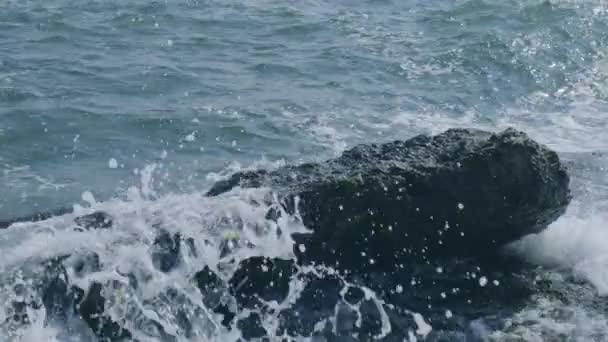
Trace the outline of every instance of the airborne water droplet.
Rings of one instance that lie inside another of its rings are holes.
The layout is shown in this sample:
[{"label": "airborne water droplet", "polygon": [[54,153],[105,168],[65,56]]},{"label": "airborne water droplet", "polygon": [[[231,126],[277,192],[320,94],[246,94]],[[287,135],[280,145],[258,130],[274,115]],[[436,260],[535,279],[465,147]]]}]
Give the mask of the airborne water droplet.
[{"label": "airborne water droplet", "polygon": [[195,132],[190,133],[192,134],[187,135],[184,139],[185,141],[192,142],[195,140],[196,136],[195,137]]},{"label": "airborne water droplet", "polygon": [[95,199],[93,195],[90,191],[86,191],[81,194],[81,196],[82,200],[90,204],[91,205],[95,204]]}]

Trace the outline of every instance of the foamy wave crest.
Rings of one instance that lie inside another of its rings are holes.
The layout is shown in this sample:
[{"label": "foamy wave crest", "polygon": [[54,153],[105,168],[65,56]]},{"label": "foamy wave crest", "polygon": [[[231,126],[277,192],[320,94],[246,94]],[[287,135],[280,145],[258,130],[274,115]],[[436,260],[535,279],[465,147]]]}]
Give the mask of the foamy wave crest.
[{"label": "foamy wave crest", "polygon": [[[129,189],[123,197],[99,203],[89,191],[82,194],[83,203],[74,206],[74,212],[42,221],[16,223],[0,232],[0,247],[4,251],[0,263],[0,299],[6,304],[0,314],[0,334],[10,341],[93,341],[97,339],[88,322],[71,306],[78,288],[92,293],[96,287],[104,301],[102,314],[108,322],[116,322],[129,332],[131,338],[143,341],[236,341],[243,337],[244,330],[237,322],[259,316],[258,326],[265,330],[269,338],[278,338],[286,333],[279,328],[280,315],[294,308],[306,291],[307,284],[312,281],[338,281],[339,300],[325,317],[313,317],[313,333],[339,329],[345,310],[355,313],[355,326],[364,327],[367,319],[363,305],[372,305],[378,314],[380,326],[375,338],[386,337],[393,329],[386,310],[387,303],[369,288],[351,283],[336,270],[322,265],[299,266],[288,282],[288,294],[281,301],[260,299],[261,308],[237,308],[235,299],[225,286],[219,284],[209,293],[203,293],[195,281],[201,269],[208,268],[226,285],[235,274],[241,261],[258,256],[294,261],[292,234],[307,232],[297,212],[291,215],[284,213],[278,200],[269,189],[237,189],[215,197],[206,197],[203,192],[159,195],[153,189],[154,165],[140,171],[142,185]],[[75,218],[97,212],[106,213],[113,220],[110,228],[80,229]],[[418,328],[412,328],[410,336],[426,336],[432,329],[422,315],[403,308],[405,314],[410,315]],[[176,255],[163,255],[158,240],[163,235],[171,239],[178,236]],[[213,310],[219,305],[227,305],[236,317],[228,327],[223,322],[223,316]],[[356,287],[362,291],[363,297],[359,303],[349,303],[345,298],[350,289]],[[311,336],[291,336],[301,340],[308,340]],[[281,215],[267,216],[272,211],[282,211]]]},{"label": "foamy wave crest", "polygon": [[[78,341],[92,338],[77,317],[65,317],[52,322],[38,290],[58,274],[50,274],[49,263],[62,262],[70,284],[85,289],[95,283],[105,284],[103,290],[108,302],[105,313],[131,331],[140,340],[164,340],[159,331],[178,336],[180,317],[183,313],[199,319],[191,320],[193,335],[208,338],[230,335],[217,322],[215,315],[204,306],[200,293],[192,283],[193,274],[207,266],[228,280],[240,260],[257,255],[289,259],[293,258],[292,233],[306,231],[296,216],[283,215],[271,221],[266,216],[270,209],[281,210],[277,200],[268,189],[240,189],[212,198],[207,197],[202,193],[157,195],[151,187],[154,167],[150,167],[141,172],[142,182],[139,188],[131,187],[124,197],[98,203],[89,192],[82,195],[86,205],[75,205],[73,213],[42,221],[17,223],[0,232],[0,247],[4,251],[0,266],[2,271],[0,296],[7,305],[0,320],[0,333],[16,341],[52,340],[71,341],[68,332],[70,326],[80,325]],[[179,234],[183,246],[177,266],[168,272],[161,271],[155,256],[155,241],[161,232],[170,235]],[[113,220],[112,229],[76,230],[75,217],[99,211],[109,214]],[[129,286],[135,280],[137,287]],[[157,321],[163,328],[156,327]]]},{"label": "foamy wave crest", "polygon": [[561,218],[541,234],[529,236],[516,243],[513,248],[532,262],[545,266],[562,268],[572,272],[577,276],[592,283],[602,297],[608,294],[608,246],[605,242],[608,238],[608,213],[605,209],[608,203],[594,203],[590,209],[588,204],[584,204],[580,202],[575,202],[571,206],[565,216]]}]

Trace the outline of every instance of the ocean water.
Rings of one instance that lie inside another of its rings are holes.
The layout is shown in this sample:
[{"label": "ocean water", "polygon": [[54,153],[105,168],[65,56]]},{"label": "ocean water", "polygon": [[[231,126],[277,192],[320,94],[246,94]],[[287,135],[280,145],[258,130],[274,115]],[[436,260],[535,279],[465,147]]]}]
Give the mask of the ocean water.
[{"label": "ocean water", "polygon": [[[212,183],[236,171],[327,159],[358,143],[406,139],[420,133],[438,133],[450,127],[475,127],[494,131],[513,126],[557,151],[570,170],[574,199],[567,213],[540,235],[527,237],[512,247],[521,258],[545,268],[557,280],[575,278],[585,300],[571,302],[559,316],[551,314],[561,305],[540,297],[510,317],[510,329],[477,328],[479,339],[507,341],[608,341],[608,312],[596,308],[608,291],[608,5],[604,0],[507,1],[487,0],[324,1],[320,0],[131,1],[1,0],[0,9],[0,222],[64,208],[74,208],[75,214],[56,215],[39,223],[18,223],[0,231],[0,296],[5,304],[21,295],[14,285],[33,281],[37,261],[69,254],[98,253],[104,268],[73,280],[83,286],[93,281],[120,280],[120,272],[146,273],[147,284],[105,309],[118,318],[122,307],[138,303],[143,317],[159,320],[176,341],[238,340],[239,329],[223,330],[212,315],[198,315],[193,324],[197,337],[187,337],[168,312],[171,307],[199,308],[192,303],[148,302],[168,287],[177,288],[196,302],[201,298],[187,281],[204,264],[221,264],[220,249],[211,248],[185,261],[180,269],[167,275],[150,265],[149,250],[154,237],[153,220],[161,220],[166,230],[222,244],[222,217],[238,217],[243,226],[266,225],[263,208],[252,208],[247,200],[264,196],[257,191],[242,191],[211,200],[202,196]],[[54,321],[41,308],[31,308],[29,326],[2,326],[3,341],[49,341],[94,340],[78,320]],[[117,227],[107,231],[73,232],[70,225],[75,215],[103,209],[116,218]],[[273,236],[251,237],[257,241],[255,249],[240,251],[239,257],[258,255],[291,257],[291,242]],[[132,317],[123,318],[142,341],[162,341]],[[419,331],[410,337],[422,340],[429,325],[416,312]],[[305,229],[292,222],[280,222],[283,232]],[[11,309],[0,304],[0,322]],[[263,322],[268,331],[274,330],[272,316]]]}]

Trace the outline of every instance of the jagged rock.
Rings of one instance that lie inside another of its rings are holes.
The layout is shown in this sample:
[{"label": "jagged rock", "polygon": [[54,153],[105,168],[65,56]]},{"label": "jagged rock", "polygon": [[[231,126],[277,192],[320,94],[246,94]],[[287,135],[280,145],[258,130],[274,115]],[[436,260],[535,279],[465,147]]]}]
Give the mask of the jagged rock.
[{"label": "jagged rock", "polygon": [[93,213],[77,217],[74,220],[77,225],[82,229],[87,229],[85,230],[94,229],[103,229],[112,228],[113,220],[111,216],[104,212],[98,211]]},{"label": "jagged rock", "polygon": [[243,337],[248,341],[252,339],[260,339],[266,336],[267,332],[262,324],[260,315],[255,312],[251,312],[248,316],[238,320],[237,324],[236,324]]},{"label": "jagged rock", "polygon": [[282,302],[287,296],[289,289],[289,282],[296,270],[293,260],[272,259],[264,257],[252,257],[242,261],[239,265],[239,267],[229,282],[230,287],[234,295],[240,303],[246,306],[250,306],[259,299],[267,301],[273,301]]},{"label": "jagged rock", "polygon": [[[437,341],[451,340],[455,332],[466,331],[470,323],[480,317],[508,317],[515,311],[525,306],[537,289],[536,274],[533,269],[519,261],[502,257],[477,263],[475,259],[453,258],[438,259],[428,263],[411,262],[404,265],[399,272],[375,272],[340,274],[306,271],[307,268],[299,268],[291,261],[273,258],[254,257],[242,260],[228,285],[238,304],[238,312],[253,310],[255,316],[237,321],[237,326],[248,329],[247,337],[257,337],[261,330],[252,330],[263,315],[276,315],[275,307],[266,303],[274,298],[280,303],[285,300],[286,287],[271,284],[272,279],[285,286],[289,280],[296,280],[292,285],[296,288],[302,286],[300,293],[293,298],[293,302],[278,313],[279,327],[278,333],[290,336],[314,336],[320,334],[328,340],[341,339],[356,335],[362,340],[371,340],[382,333],[382,309],[392,327],[390,334],[383,340],[392,341],[408,339],[408,333],[418,328],[411,311],[423,313],[425,320],[434,327],[430,337]],[[213,288],[221,288],[225,286],[213,272],[206,268],[196,276],[197,284],[204,296]],[[234,313],[222,322],[227,328],[233,325]],[[327,322],[325,328],[317,329],[321,321]],[[375,302],[370,292],[383,303]],[[451,313],[449,318],[445,315],[448,309]]]},{"label": "jagged rock", "polygon": [[109,341],[120,341],[132,339],[129,331],[120,326],[117,322],[113,321],[105,312],[105,299],[102,294],[102,284],[98,283],[93,283],[85,294],[81,289],[75,289],[77,296],[81,301],[77,303],[78,312],[82,318],[93,331],[95,335],[104,340]]},{"label": "jagged rock", "polygon": [[228,305],[231,303],[225,303],[231,299],[227,295],[229,292],[228,285],[214,272],[206,265],[203,269],[195,274],[194,280],[203,297],[203,302],[207,308],[211,308],[216,314],[221,314],[223,318],[221,323],[228,328],[235,315],[237,310],[236,305]]},{"label": "jagged rock", "polygon": [[157,268],[163,272],[169,272],[178,265],[180,261],[181,243],[182,238],[180,233],[172,234],[162,229],[154,241],[152,255],[153,262]]},{"label": "jagged rock", "polygon": [[[437,340],[453,340],[478,317],[500,316],[504,310],[515,310],[536,290],[535,274],[495,256],[497,248],[524,235],[540,231],[563,212],[569,201],[568,177],[555,153],[531,140],[523,133],[511,130],[496,134],[474,130],[451,130],[434,137],[419,136],[407,141],[357,146],[337,158],[323,163],[284,167],[272,172],[260,171],[240,173],[214,186],[207,195],[214,196],[238,186],[248,187],[269,186],[278,194],[286,211],[292,213],[298,210],[306,226],[312,229],[312,234],[297,234],[295,250],[300,263],[316,262],[343,266],[346,270],[320,276],[301,272],[295,261],[257,257],[242,260],[231,280],[225,282],[207,266],[193,278],[201,292],[204,306],[223,316],[222,324],[228,329],[239,327],[245,339],[265,336],[268,332],[260,325],[271,314],[279,320],[279,332],[291,336],[310,336],[321,334],[331,340],[339,336],[341,340],[355,339],[370,340],[380,332],[382,313],[388,315],[394,329],[385,340],[403,340],[416,325],[409,310],[424,312]],[[63,319],[72,314],[80,315],[97,338],[106,341],[130,340],[132,334],[104,311],[112,303],[113,283],[93,283],[86,291],[69,284],[62,260],[47,271],[49,275],[43,282],[40,305],[44,305],[47,315]],[[164,273],[178,266],[183,253],[197,254],[193,241],[160,229],[150,251],[155,264]],[[108,214],[96,212],[74,219],[80,229],[110,228],[114,222]],[[304,278],[302,291],[287,308],[277,313],[263,302],[284,300],[294,277]],[[92,253],[74,261],[71,265],[76,276],[99,270],[99,257]],[[27,322],[26,302],[16,302],[12,320]],[[185,312],[176,312],[180,328],[188,335],[192,328]],[[154,321],[147,324],[167,341],[177,340]],[[369,288],[386,303],[379,306],[366,297]],[[160,299],[180,303],[179,294],[170,291]],[[268,220],[277,220],[282,212],[273,208],[267,215]],[[138,288],[136,277],[127,274],[130,288]],[[323,317],[328,318],[326,327],[316,331],[317,325]],[[238,314],[247,309],[254,310],[246,318]],[[453,311],[454,317],[446,319],[447,308]],[[357,325],[357,315],[363,315],[363,324]]]},{"label": "jagged rock", "polygon": [[442,255],[481,256],[495,253],[499,247],[529,234],[539,232],[563,213],[570,200],[569,178],[556,153],[530,139],[525,133],[510,129],[494,134],[474,129],[453,129],[435,136],[420,135],[409,140],[356,146],[339,157],[325,162],[288,166],[269,172],[264,170],[238,173],[227,180],[216,183],[207,195],[214,196],[236,187],[270,187],[278,194],[288,212],[299,211],[306,226],[313,230],[312,234],[293,235],[297,242],[305,245],[305,254],[294,248],[301,261],[313,261],[359,268],[392,268],[399,260]]}]

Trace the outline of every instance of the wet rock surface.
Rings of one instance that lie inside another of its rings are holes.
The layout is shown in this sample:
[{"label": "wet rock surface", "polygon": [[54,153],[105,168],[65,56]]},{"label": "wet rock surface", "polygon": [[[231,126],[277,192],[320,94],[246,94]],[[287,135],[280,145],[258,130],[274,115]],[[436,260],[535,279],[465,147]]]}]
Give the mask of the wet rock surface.
[{"label": "wet rock surface", "polygon": [[[496,329],[503,322],[499,319],[507,317],[527,304],[531,296],[547,286],[537,282],[535,269],[514,259],[502,258],[480,262],[470,259],[443,259],[427,264],[411,263],[406,265],[398,272],[374,272],[363,274],[344,274],[320,271],[310,272],[308,268],[301,268],[292,261],[266,258],[242,261],[238,270],[229,282],[229,288],[237,302],[237,306],[223,323],[229,329],[236,319],[237,327],[251,338],[265,336],[259,323],[261,313],[277,319],[279,332],[292,336],[317,336],[330,339],[358,337],[352,341],[368,341],[380,336],[386,341],[409,339],[409,333],[418,329],[418,325],[412,317],[414,313],[423,312],[425,321],[434,327],[427,340],[438,341],[457,339],[455,331],[466,333],[472,321],[481,317],[496,317]],[[305,284],[293,298],[286,298],[285,288],[298,288],[298,284]],[[276,311],[275,300],[279,303],[291,301],[292,305]],[[250,309],[255,315],[237,318],[238,313]],[[208,283],[198,282],[203,294]],[[392,326],[390,332],[383,331],[388,325]],[[325,319],[325,324],[318,325]]]},{"label": "wet rock surface", "polygon": [[[426,336],[427,341],[477,341],[475,322],[484,316],[484,326],[500,328],[501,320],[525,305],[535,293],[545,293],[565,303],[572,301],[569,290],[551,288],[550,282],[538,281],[536,268],[499,253],[501,247],[525,235],[541,231],[564,211],[570,200],[569,179],[556,154],[514,129],[495,134],[476,130],[458,129],[432,137],[422,135],[406,141],[356,146],[339,157],[323,163],[284,167],[272,172],[262,171],[239,173],[213,187],[207,196],[215,196],[237,187],[269,187],[279,196],[282,207],[269,210],[266,219],[276,222],[285,212],[299,215],[311,233],[294,235],[296,260],[253,256],[241,260],[228,280],[207,264],[192,276],[192,284],[200,293],[203,303],[193,304],[192,299],[171,288],[143,304],[186,303],[197,310],[184,312],[179,305],[169,305],[172,317],[188,339],[197,337],[193,321],[206,315],[198,304],[218,315],[217,324],[227,330],[239,329],[243,340],[269,337],[264,321],[276,321],[275,334],[286,336],[313,336],[330,341],[411,340],[411,336]],[[79,277],[101,268],[97,254],[85,254],[72,259],[68,256],[47,263],[43,279],[37,286],[42,301],[33,303],[15,301],[11,314],[3,324],[30,324],[26,307],[45,307],[48,317],[68,321],[74,316],[80,316],[94,337],[102,341],[135,340],[123,322],[112,317],[106,309],[122,296],[139,289],[137,277],[131,274],[120,274],[129,281],[93,281],[86,289],[70,284],[70,274]],[[196,243],[192,238],[154,226],[156,233],[149,252],[153,267],[165,275],[180,267],[185,253],[197,256]],[[103,211],[74,218],[75,231],[113,228],[114,219]],[[128,308],[127,313],[138,318],[159,341],[176,341],[180,336],[167,332],[159,322],[145,317],[139,308]],[[250,247],[251,242],[232,237],[227,239],[219,258],[228,258],[236,246]],[[417,321],[417,312],[424,312],[425,323]],[[423,330],[426,323],[433,326],[432,332]]]},{"label": "wet rock surface", "polygon": [[84,229],[86,230],[91,229],[106,229],[112,227],[113,221],[112,217],[108,214],[103,212],[98,211],[93,213],[77,217],[74,220],[78,227],[77,229]]},{"label": "wet rock surface", "polygon": [[436,136],[420,135],[409,140],[357,146],[337,158],[321,163],[288,166],[269,172],[262,170],[235,174],[230,179],[216,183],[207,195],[214,196],[237,187],[270,187],[278,194],[288,212],[298,211],[304,223],[313,233],[295,237],[298,242],[305,245],[306,253],[298,253],[301,260],[374,268],[392,267],[398,260],[439,255],[481,256],[494,253],[501,246],[528,234],[540,232],[564,212],[570,200],[569,178],[556,153],[530,139],[525,133],[510,129],[495,134],[473,129],[452,129]]}]

